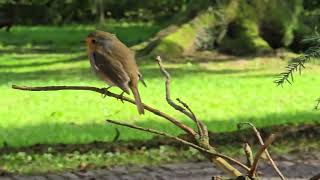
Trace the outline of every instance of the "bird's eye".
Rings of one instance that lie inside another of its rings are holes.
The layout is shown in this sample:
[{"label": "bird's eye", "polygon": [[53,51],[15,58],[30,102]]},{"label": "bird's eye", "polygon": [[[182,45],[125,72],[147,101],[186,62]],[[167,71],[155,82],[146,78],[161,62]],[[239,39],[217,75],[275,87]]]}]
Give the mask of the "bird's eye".
[{"label": "bird's eye", "polygon": [[96,42],[96,41],[97,40],[93,39],[91,40],[94,45]]}]

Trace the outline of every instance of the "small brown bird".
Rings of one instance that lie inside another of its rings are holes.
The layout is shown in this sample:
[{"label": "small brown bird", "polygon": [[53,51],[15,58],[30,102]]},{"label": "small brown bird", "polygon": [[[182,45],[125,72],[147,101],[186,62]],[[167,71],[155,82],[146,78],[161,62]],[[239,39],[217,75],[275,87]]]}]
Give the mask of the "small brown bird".
[{"label": "small brown bird", "polygon": [[87,48],[91,66],[94,72],[104,81],[111,86],[117,86],[122,89],[124,93],[130,94],[129,88],[132,91],[139,114],[144,114],[144,110],[138,89],[138,79],[145,85],[145,83],[139,70],[135,60],[134,53],[113,34],[107,32],[101,31],[96,31],[89,34],[86,39]]}]

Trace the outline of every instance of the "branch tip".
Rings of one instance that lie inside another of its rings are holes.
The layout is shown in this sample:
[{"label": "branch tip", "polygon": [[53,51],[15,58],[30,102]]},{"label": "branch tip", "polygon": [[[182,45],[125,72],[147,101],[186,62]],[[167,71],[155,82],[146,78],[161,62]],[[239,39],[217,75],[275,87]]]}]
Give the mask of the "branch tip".
[{"label": "branch tip", "polygon": [[271,145],[272,142],[276,139],[276,135],[275,134],[271,134],[267,139],[265,142],[265,144],[261,146],[259,150],[258,150],[256,154],[250,171],[249,174],[250,177],[254,177],[256,173],[257,168],[259,160],[260,160],[261,156],[265,151],[269,145]]},{"label": "branch tip", "polygon": [[[263,146],[265,144],[261,136],[259,131],[258,130],[255,126],[255,125],[249,122],[240,122],[242,123],[238,123],[237,125],[239,129],[243,126],[241,125],[247,125],[251,127],[255,134],[261,146]],[[266,148],[265,153],[266,155],[271,164],[271,165],[281,179],[284,180],[286,179],[279,169],[274,161],[271,156],[268,150]]]}]

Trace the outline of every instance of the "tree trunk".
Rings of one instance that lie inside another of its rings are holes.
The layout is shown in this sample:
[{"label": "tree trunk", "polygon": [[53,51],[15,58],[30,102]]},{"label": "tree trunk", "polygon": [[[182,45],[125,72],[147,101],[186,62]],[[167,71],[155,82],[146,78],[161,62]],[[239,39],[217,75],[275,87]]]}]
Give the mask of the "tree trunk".
[{"label": "tree trunk", "polygon": [[105,22],[105,18],[104,5],[103,0],[99,0],[97,10],[98,8],[99,16],[100,24],[103,24]]},{"label": "tree trunk", "polygon": [[[195,1],[191,1],[185,11],[180,13],[175,19],[177,23],[172,25],[165,29],[152,40],[146,47],[142,52],[147,53],[153,55],[160,55],[166,57],[177,57],[190,54],[198,49],[203,38],[201,36],[208,30],[223,24],[225,20],[222,20],[218,12],[211,7],[208,8],[209,1],[203,1],[202,3],[198,3]],[[226,5],[225,10],[232,9],[236,5],[236,1],[232,1]],[[229,13],[225,13],[228,15],[227,19],[235,15],[230,11]],[[185,19],[187,16],[189,19],[187,22]],[[206,9],[201,11],[200,9]]]},{"label": "tree trunk", "polygon": [[245,55],[255,53],[259,54],[264,53],[271,52],[273,48],[287,47],[294,41],[294,31],[298,22],[300,13],[303,7],[302,0],[283,0],[280,2],[276,0],[263,1],[259,0],[254,0],[250,1],[244,0],[235,0],[223,1],[225,4],[213,4],[206,0],[200,3],[192,0],[187,8],[177,16],[179,17],[173,18],[177,23],[173,24],[152,39],[148,45],[140,52],[151,55],[158,55],[170,57],[178,57],[191,54],[198,50],[207,49],[213,49],[237,55]]}]

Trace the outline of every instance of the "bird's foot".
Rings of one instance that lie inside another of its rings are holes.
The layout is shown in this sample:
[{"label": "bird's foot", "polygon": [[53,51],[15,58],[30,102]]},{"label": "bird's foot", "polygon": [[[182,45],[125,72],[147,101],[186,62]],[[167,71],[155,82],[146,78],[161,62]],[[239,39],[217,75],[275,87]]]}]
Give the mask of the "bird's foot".
[{"label": "bird's foot", "polygon": [[123,97],[124,99],[124,92],[125,94],[124,90],[119,96],[119,97],[116,99],[121,100],[122,103],[124,103]]},{"label": "bird's foot", "polygon": [[104,99],[107,95],[109,91],[108,90],[113,86],[109,86],[106,88],[101,88],[105,91],[104,92],[102,95],[102,96]]}]

